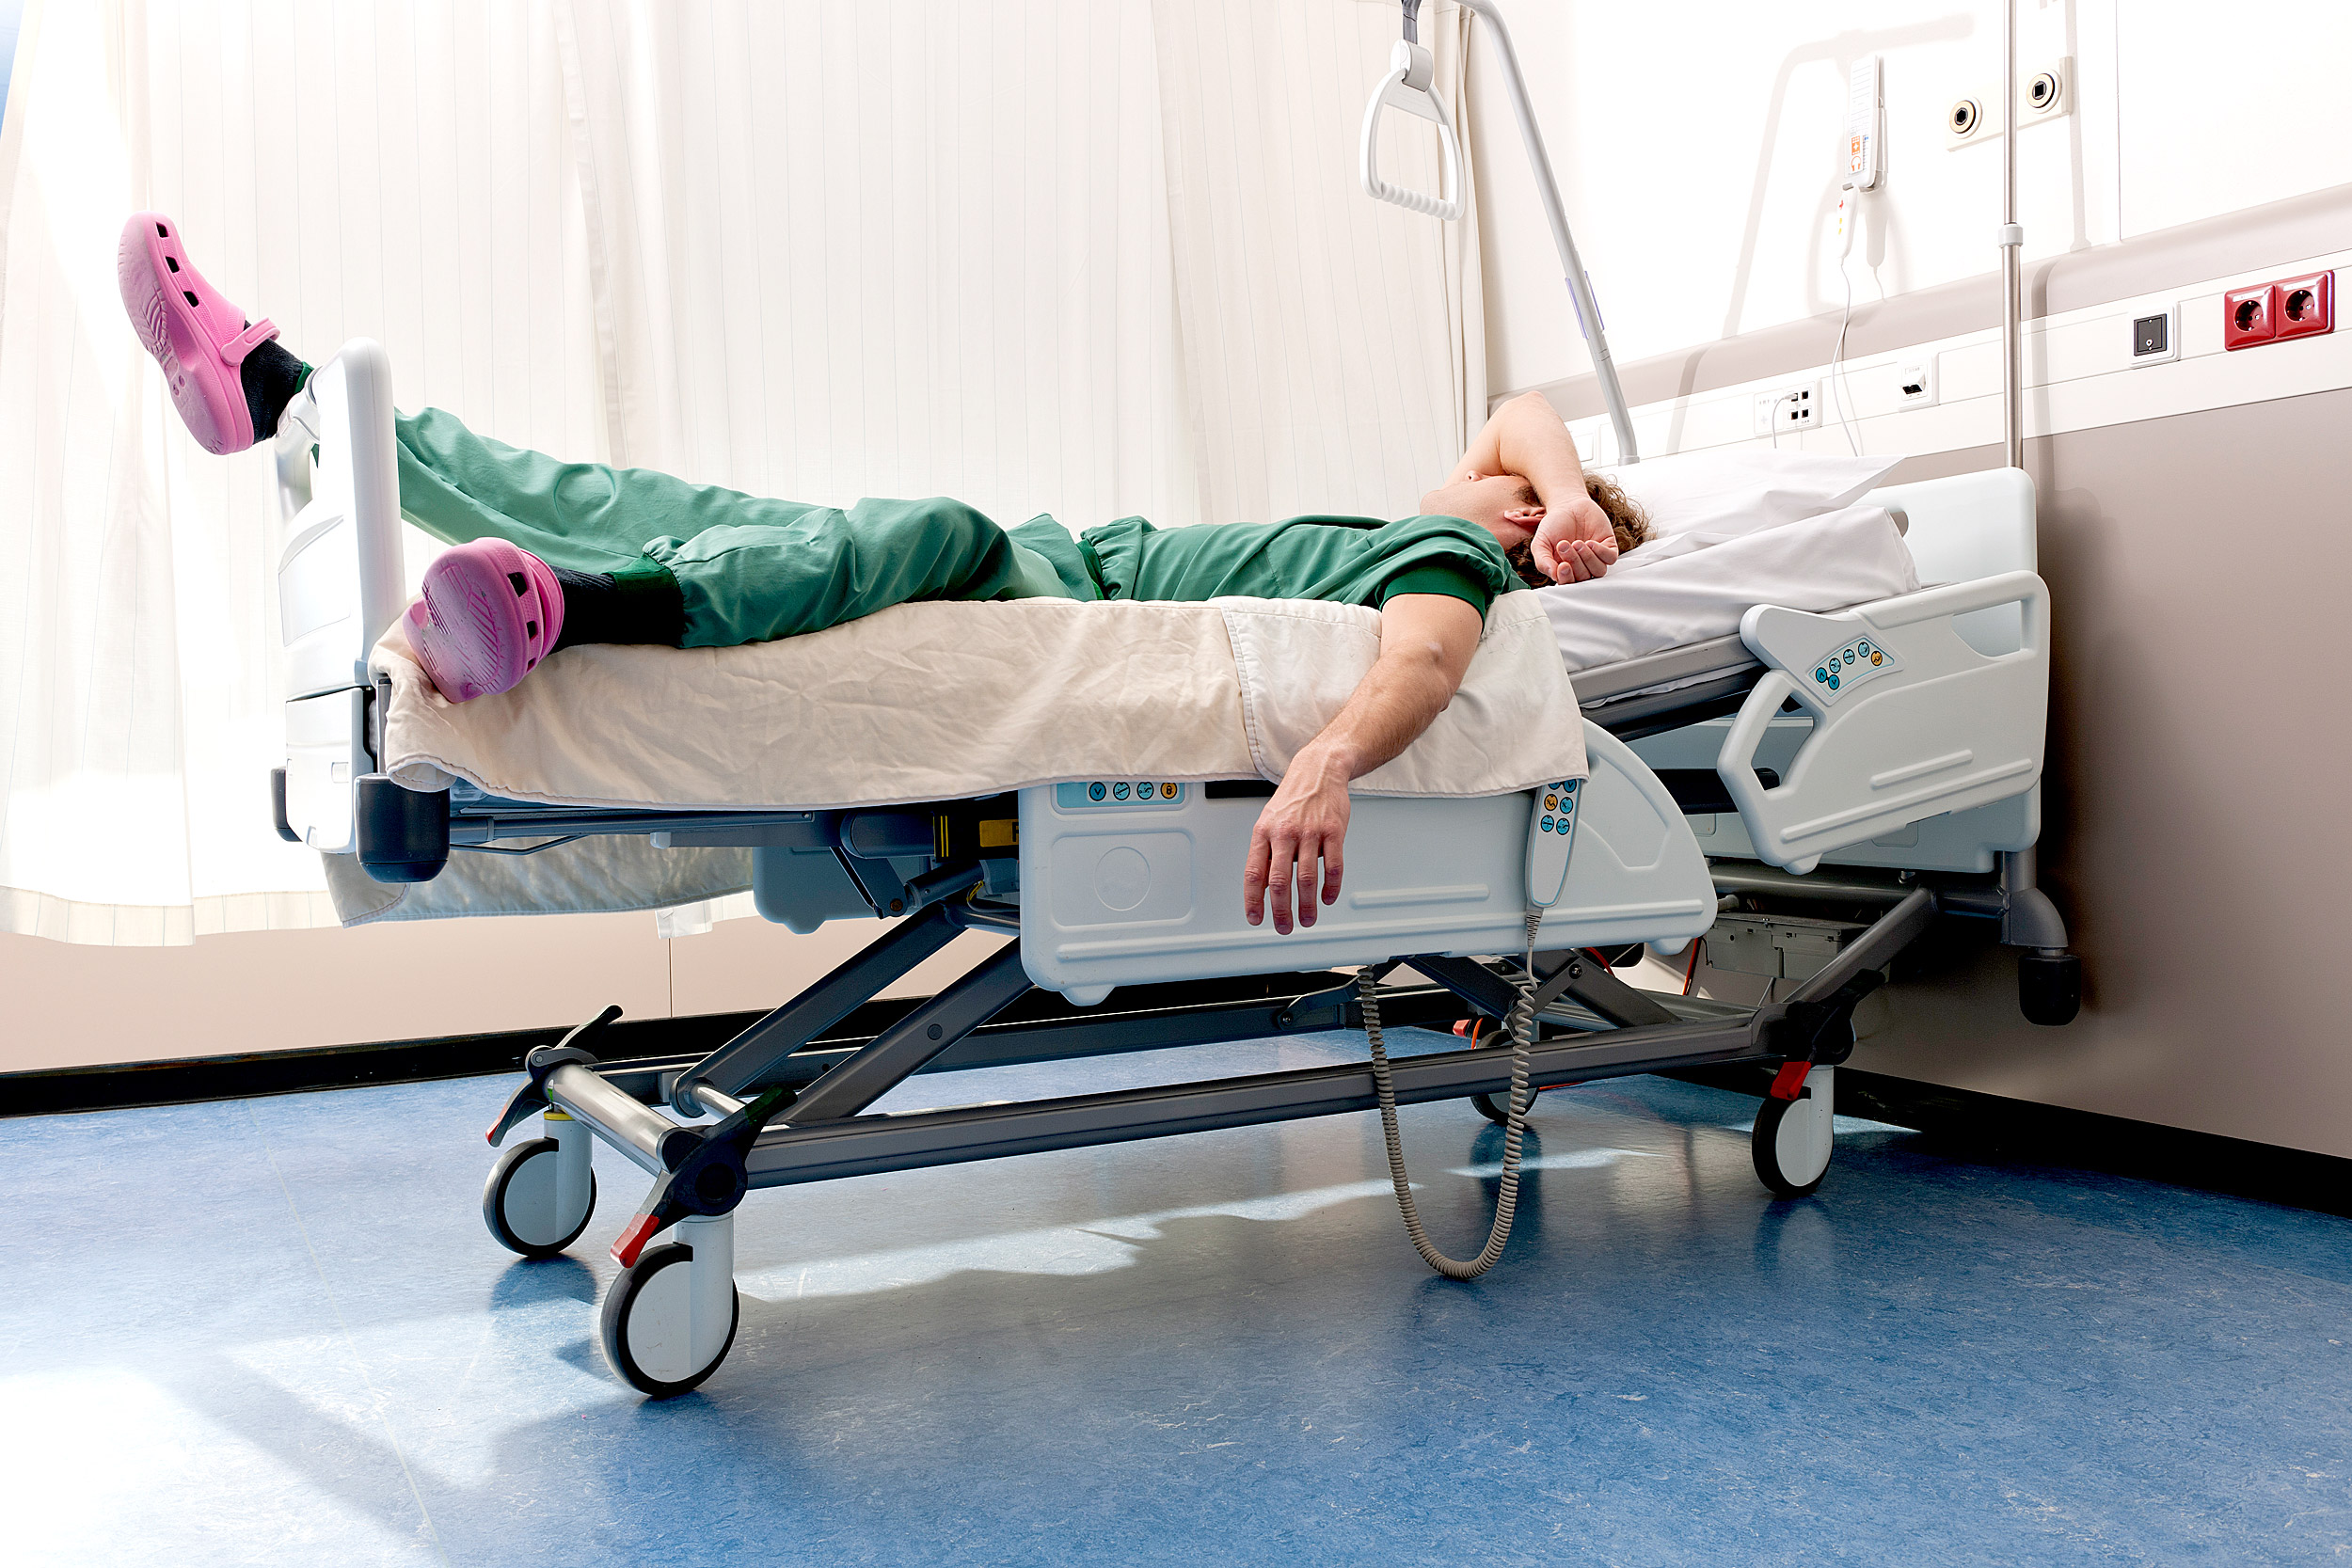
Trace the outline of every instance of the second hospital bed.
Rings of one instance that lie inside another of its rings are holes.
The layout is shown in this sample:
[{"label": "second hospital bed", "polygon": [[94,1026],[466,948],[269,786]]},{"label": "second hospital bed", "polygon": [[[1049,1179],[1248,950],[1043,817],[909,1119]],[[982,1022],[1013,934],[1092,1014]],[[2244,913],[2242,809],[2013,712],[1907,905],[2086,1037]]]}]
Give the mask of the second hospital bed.
[{"label": "second hospital bed", "polygon": [[[1940,916],[1986,918],[2022,953],[2021,1001],[2038,1022],[2070,1019],[2078,987],[2058,913],[2032,884],[2048,688],[2048,593],[2036,574],[2032,485],[2014,468],[1883,489],[1864,499],[1902,517],[1926,589],[1824,613],[1754,604],[1731,632],[1574,674],[1582,766],[1504,794],[1359,795],[1350,830],[1346,897],[1289,936],[1245,924],[1230,893],[1269,781],[1096,770],[977,797],[856,805],[696,800],[594,804],[490,793],[462,774],[385,770],[402,745],[379,640],[405,605],[388,363],[377,345],[356,340],[316,372],[285,419],[276,451],[287,523],[278,578],[288,680],[288,763],[273,776],[278,832],[392,884],[431,882],[456,854],[510,857],[583,839],[660,855],[714,847],[747,853],[759,913],[801,931],[831,919],[900,916],[858,956],[701,1058],[607,1061],[596,1052],[614,1007],[527,1059],[528,1080],[497,1120],[492,1142],[538,1117],[541,1134],[507,1148],[485,1189],[485,1218],[499,1242],[528,1257],[560,1252],[583,1233],[596,1202],[588,1140],[600,1138],[647,1174],[652,1189],[612,1250],[624,1266],[600,1311],[605,1352],[627,1382],[656,1398],[695,1386],[723,1361],[736,1330],[732,1213],[749,1189],[1374,1108],[1374,1075],[1361,1064],[1063,1099],[874,1116],[866,1108],[914,1073],[1360,1023],[1345,967],[1421,977],[1382,990],[1392,1022],[1508,1013],[1530,987],[1545,1024],[1529,1058],[1535,1087],[1657,1070],[1754,1064],[1774,1075],[1753,1137],[1758,1177],[1782,1195],[1811,1192],[1830,1163],[1835,1068],[1853,1048],[1853,1007]],[[1634,989],[1612,971],[1642,944],[1668,953],[1713,931],[1773,989],[1754,1008]],[[965,929],[1014,938],[951,985],[868,1036],[842,1037],[843,1021]],[[1474,1047],[1396,1062],[1396,1101],[1473,1099],[1491,1117],[1510,1085],[1505,1053]],[[1532,869],[1565,860],[1565,878],[1521,973]],[[1165,1006],[1168,982],[1233,981],[1210,1009]]]}]

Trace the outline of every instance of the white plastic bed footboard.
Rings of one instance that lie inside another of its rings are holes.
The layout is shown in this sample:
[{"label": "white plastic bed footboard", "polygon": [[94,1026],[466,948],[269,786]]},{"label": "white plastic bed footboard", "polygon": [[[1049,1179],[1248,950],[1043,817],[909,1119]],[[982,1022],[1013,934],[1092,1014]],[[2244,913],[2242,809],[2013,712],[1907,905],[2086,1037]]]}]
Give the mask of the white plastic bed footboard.
[{"label": "white plastic bed footboard", "polygon": [[405,603],[390,370],[382,347],[359,338],[317,369],[283,417],[275,447],[285,538],[277,567],[281,640],[287,683],[284,826],[290,835],[325,853],[347,853],[355,849],[354,780],[371,769],[365,730],[369,653]]}]

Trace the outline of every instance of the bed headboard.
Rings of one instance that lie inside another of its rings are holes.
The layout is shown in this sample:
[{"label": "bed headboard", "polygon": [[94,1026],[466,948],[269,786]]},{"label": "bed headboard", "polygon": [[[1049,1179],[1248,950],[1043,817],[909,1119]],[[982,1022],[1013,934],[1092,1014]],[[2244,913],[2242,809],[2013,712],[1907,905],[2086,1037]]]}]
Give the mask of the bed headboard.
[{"label": "bed headboard", "polygon": [[[1905,537],[1923,585],[1967,581],[2016,571],[2038,571],[2035,492],[2031,478],[2020,469],[2007,467],[1879,488],[1863,496],[1862,502],[1901,509],[1910,524]],[[2022,609],[2012,603],[1962,617],[1953,624],[1960,635],[1979,652],[1990,656],[2015,651],[2023,645]]]}]

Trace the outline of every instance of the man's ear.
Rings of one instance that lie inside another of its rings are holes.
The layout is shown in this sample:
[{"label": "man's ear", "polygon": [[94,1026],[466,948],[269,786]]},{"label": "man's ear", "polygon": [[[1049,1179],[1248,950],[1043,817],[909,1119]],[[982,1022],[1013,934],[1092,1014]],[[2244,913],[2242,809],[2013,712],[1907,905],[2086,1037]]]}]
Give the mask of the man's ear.
[{"label": "man's ear", "polygon": [[1542,522],[1548,513],[1542,505],[1514,507],[1503,514],[1506,521],[1533,530]]}]

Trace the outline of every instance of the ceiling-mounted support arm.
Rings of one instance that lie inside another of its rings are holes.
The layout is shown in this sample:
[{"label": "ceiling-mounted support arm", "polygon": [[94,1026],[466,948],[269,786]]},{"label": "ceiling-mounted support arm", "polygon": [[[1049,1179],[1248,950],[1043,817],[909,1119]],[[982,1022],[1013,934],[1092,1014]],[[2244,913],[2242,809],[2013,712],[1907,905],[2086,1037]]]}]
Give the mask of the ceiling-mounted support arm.
[{"label": "ceiling-mounted support arm", "polygon": [[[1418,42],[1417,13],[1421,0],[1401,0],[1404,37],[1391,54],[1391,70],[1375,90],[1363,121],[1361,162],[1362,183],[1368,195],[1449,222],[1461,216],[1461,158],[1447,108],[1434,87],[1434,60]],[[1571,233],[1510,35],[1493,0],[1456,0],[1488,25],[1502,79],[1617,442],[1619,462],[1630,464],[1640,460],[1629,412],[1608,346],[1601,314]],[[1375,159],[1376,126],[1384,105],[1399,108],[1438,125],[1441,152],[1440,192],[1437,198],[1391,186],[1378,179]]]}]

